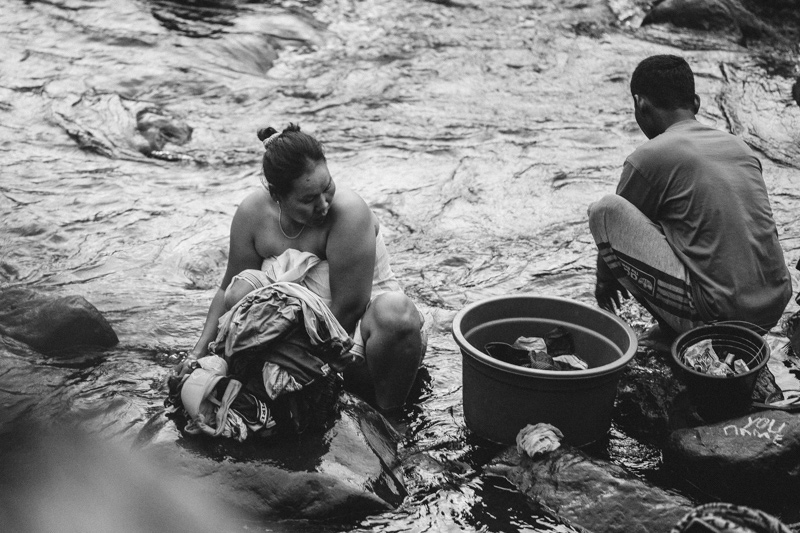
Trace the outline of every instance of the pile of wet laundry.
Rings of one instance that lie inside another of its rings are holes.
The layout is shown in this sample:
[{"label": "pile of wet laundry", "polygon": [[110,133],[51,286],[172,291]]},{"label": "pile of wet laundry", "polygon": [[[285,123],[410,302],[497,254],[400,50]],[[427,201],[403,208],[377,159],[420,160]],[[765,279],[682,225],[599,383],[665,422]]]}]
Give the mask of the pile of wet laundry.
[{"label": "pile of wet laundry", "polygon": [[571,334],[564,328],[559,326],[550,331],[543,337],[520,337],[512,344],[501,342],[490,342],[485,345],[484,351],[495,359],[514,365],[540,370],[565,371],[588,370],[588,364],[575,354],[574,343]]},{"label": "pile of wet laundry", "polygon": [[342,372],[346,366],[359,361],[362,356],[351,352],[353,342],[321,299],[306,288],[291,282],[277,282],[248,293],[234,308],[220,318],[217,338],[209,344],[210,355],[193,361],[180,372],[168,378],[168,397],[164,404],[184,413],[188,420],[184,429],[186,433],[228,438],[242,442],[251,436],[269,437],[279,432],[299,433],[324,427],[335,416],[336,403],[343,386]]}]

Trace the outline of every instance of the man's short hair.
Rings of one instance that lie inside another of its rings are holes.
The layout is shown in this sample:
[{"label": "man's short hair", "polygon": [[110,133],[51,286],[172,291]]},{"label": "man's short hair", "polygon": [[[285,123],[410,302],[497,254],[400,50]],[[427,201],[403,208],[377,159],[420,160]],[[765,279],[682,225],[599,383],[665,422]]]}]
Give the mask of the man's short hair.
[{"label": "man's short hair", "polygon": [[680,108],[691,109],[694,104],[695,89],[694,76],[690,66],[683,58],[673,55],[655,55],[642,60],[634,71],[630,81],[631,94],[647,97],[653,105],[662,109],[673,110]]}]

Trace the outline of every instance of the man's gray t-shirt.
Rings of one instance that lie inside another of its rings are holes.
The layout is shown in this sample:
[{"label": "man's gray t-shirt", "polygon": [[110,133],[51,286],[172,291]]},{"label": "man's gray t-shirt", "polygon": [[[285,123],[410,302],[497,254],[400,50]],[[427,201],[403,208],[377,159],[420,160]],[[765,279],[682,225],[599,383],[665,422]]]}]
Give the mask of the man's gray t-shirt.
[{"label": "man's gray t-shirt", "polygon": [[671,247],[689,271],[696,308],[704,320],[742,320],[769,327],[777,322],[792,294],[791,280],[780,245],[759,160],[739,137],[703,125],[695,120],[685,120],[672,125],[664,132],[641,146],[626,159],[617,193],[632,203],[651,220],[661,226]]}]

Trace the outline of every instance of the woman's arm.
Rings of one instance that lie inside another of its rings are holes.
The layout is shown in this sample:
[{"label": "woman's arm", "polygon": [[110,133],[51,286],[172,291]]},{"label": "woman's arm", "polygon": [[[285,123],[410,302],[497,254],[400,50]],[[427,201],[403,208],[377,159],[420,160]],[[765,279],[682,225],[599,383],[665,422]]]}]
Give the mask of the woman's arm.
[{"label": "woman's arm", "polygon": [[216,337],[219,319],[225,312],[224,298],[225,290],[234,276],[246,269],[257,269],[261,267],[262,260],[255,248],[255,233],[258,227],[258,204],[256,196],[250,195],[242,203],[237,210],[231,223],[228,261],[225,273],[220,285],[211,303],[200,338],[190,354],[190,357],[199,358],[207,354],[208,344]]},{"label": "woman's arm", "polygon": [[208,345],[216,336],[219,318],[225,313],[224,302],[225,288],[219,287],[213,298],[207,314],[206,320],[200,338],[192,350],[189,354],[189,358],[198,359],[207,355]]},{"label": "woman's arm", "polygon": [[343,190],[339,195],[341,202],[337,208],[326,246],[326,255],[328,260],[332,302],[331,310],[345,330],[352,335],[370,300],[375,260],[376,235],[375,224],[371,210],[359,196],[350,190],[345,195]]}]

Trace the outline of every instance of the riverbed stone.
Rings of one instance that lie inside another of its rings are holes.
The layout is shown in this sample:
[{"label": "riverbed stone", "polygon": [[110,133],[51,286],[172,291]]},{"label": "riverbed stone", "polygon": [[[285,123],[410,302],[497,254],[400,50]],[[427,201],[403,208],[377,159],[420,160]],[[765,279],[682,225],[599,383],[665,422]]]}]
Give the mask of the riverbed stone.
[{"label": "riverbed stone", "polygon": [[139,150],[148,155],[155,151],[162,151],[168,143],[181,146],[191,141],[193,128],[184,122],[169,116],[160,109],[148,107],[138,111],[136,115],[137,131],[147,141],[147,145]]},{"label": "riverbed stone", "polygon": [[796,103],[800,106],[800,77],[798,77],[795,81],[792,87],[791,91],[792,97]]},{"label": "riverbed stone", "polygon": [[197,482],[205,494],[239,512],[259,518],[327,519],[345,517],[360,517],[393,509],[401,503],[407,494],[403,481],[394,472],[399,436],[383,416],[357,397],[345,392],[340,396],[338,414],[328,430],[296,436],[282,436],[264,441],[253,439],[240,443],[227,439],[182,434],[179,421],[163,412],[154,416],[141,431],[137,440],[138,447],[179,474]]},{"label": "riverbed stone", "polygon": [[486,473],[505,477],[533,501],[550,509],[568,522],[594,531],[610,533],[647,533],[668,532],[692,507],[692,502],[687,498],[675,492],[654,486],[636,476],[627,469],[604,460],[590,457],[579,449],[564,446],[544,456],[533,459],[519,453],[516,448],[509,448],[487,466]]},{"label": "riverbed stone", "polygon": [[615,423],[628,434],[648,442],[662,442],[675,429],[689,425],[697,420],[689,404],[686,386],[680,376],[677,367],[669,354],[650,349],[640,349],[631,361],[619,381],[613,418]]},{"label": "riverbed stone", "polygon": [[0,290],[0,334],[8,336],[25,343],[39,351],[48,352],[73,348],[81,346],[110,347],[118,344],[118,337],[111,326],[99,310],[80,295],[54,296],[23,288]]},{"label": "riverbed stone", "polygon": [[641,25],[669,23],[682,28],[729,33],[740,39],[757,39],[767,37],[774,37],[778,34],[770,25],[761,20],[750,11],[738,0],[665,0],[656,5],[644,17]]},{"label": "riverbed stone", "polygon": [[[660,444],[665,442],[674,430],[706,424],[692,404],[690,395],[681,370],[670,354],[642,348],[631,361],[619,381],[613,421],[629,435],[653,443]],[[752,396],[754,400],[762,401],[771,396],[773,400],[782,398],[779,387],[769,367],[765,366],[757,377]]]},{"label": "riverbed stone", "polygon": [[712,496],[736,503],[755,505],[768,505],[771,501],[782,500],[788,494],[796,494],[800,486],[800,414],[777,410],[765,410],[713,424],[678,430],[672,433],[664,450],[664,462],[695,486]]}]

